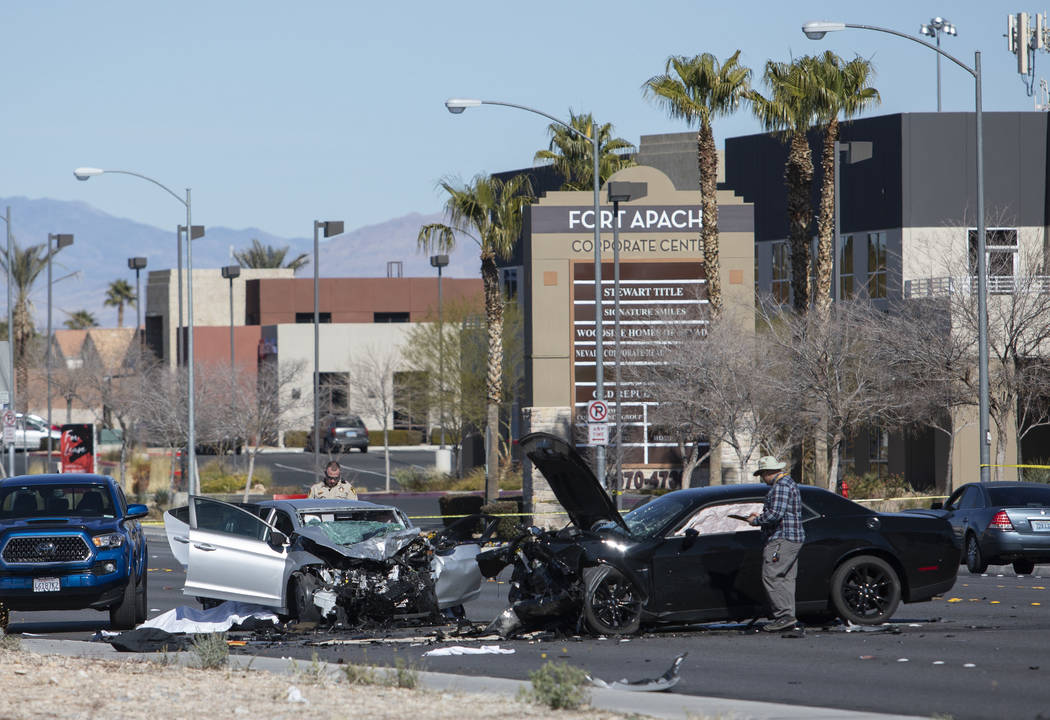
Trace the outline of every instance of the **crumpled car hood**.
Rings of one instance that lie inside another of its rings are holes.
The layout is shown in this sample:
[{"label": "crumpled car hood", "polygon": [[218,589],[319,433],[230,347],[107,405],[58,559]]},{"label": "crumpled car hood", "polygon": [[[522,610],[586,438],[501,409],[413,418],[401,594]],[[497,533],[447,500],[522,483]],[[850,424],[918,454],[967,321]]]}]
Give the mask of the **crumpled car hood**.
[{"label": "crumpled car hood", "polygon": [[420,530],[413,528],[396,531],[387,535],[375,537],[349,545],[342,545],[333,541],[325,531],[318,527],[306,526],[296,531],[294,535],[307,539],[316,546],[333,551],[348,559],[361,560],[369,560],[380,562],[391,558],[420,537]]}]

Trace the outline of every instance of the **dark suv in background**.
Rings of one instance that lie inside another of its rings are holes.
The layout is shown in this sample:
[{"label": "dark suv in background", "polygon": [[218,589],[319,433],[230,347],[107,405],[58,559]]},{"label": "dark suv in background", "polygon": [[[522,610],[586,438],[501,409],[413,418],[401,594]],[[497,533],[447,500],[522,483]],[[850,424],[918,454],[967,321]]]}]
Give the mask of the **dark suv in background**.
[{"label": "dark suv in background", "polygon": [[[322,452],[342,451],[356,449],[364,453],[368,452],[369,442],[368,432],[361,418],[355,415],[330,415],[321,419],[320,426],[319,447]],[[307,436],[305,448],[306,452],[311,452],[313,448],[313,429]]]},{"label": "dark suv in background", "polygon": [[18,476],[0,481],[0,629],[8,624],[8,609],[21,611],[86,609],[108,610],[112,629],[127,629],[146,619],[148,550],[139,519],[147,515],[146,505],[128,503],[118,483],[107,476],[84,474]]}]

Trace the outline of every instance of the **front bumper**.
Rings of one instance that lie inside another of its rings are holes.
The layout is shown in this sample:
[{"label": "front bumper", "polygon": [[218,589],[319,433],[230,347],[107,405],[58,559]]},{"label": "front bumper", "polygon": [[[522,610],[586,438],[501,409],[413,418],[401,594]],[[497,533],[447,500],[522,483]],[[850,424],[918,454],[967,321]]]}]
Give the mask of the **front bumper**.
[{"label": "front bumper", "polygon": [[[71,574],[50,574],[37,572],[33,575],[0,575],[0,602],[10,609],[23,611],[44,610],[106,609],[120,601],[129,578],[125,573],[113,573],[108,576],[93,575],[90,571]],[[60,590],[56,592],[33,592],[33,577],[57,577],[60,581]]]}]

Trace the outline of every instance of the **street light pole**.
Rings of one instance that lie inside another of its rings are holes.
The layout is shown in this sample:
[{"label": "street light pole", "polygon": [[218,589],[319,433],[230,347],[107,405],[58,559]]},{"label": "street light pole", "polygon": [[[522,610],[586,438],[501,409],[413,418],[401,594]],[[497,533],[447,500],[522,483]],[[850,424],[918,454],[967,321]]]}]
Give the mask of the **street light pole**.
[{"label": "street light pole", "polygon": [[[73,244],[73,234],[54,234],[48,233],[47,260],[47,345],[45,359],[47,383],[47,466],[47,472],[51,472],[52,446],[52,395],[51,390],[52,348],[53,341],[52,332],[52,256],[63,248]],[[56,244],[52,250],[52,240]]]},{"label": "street light pole", "polygon": [[[191,199],[191,189],[186,187],[185,198],[181,197],[165,185],[152,178],[133,171],[119,170],[105,170],[97,168],[83,167],[74,170],[74,175],[78,180],[87,181],[92,177],[104,174],[121,174],[133,176],[149,182],[161,188],[185,206],[186,212],[187,244],[187,303],[188,307],[187,368],[188,400],[187,447],[190,477],[188,483],[188,490],[191,497],[199,493],[199,479],[197,473],[195,441],[195,418],[194,397],[195,393],[194,370],[193,278],[192,251],[192,240],[204,235],[203,226],[193,227],[192,222]],[[196,524],[195,504],[192,500],[189,504],[191,525]],[[196,235],[199,228],[201,235]]]},{"label": "street light pole", "polygon": [[313,296],[314,354],[313,383],[313,445],[314,467],[315,473],[320,473],[319,454],[320,441],[319,412],[319,231],[322,231],[325,238],[344,233],[344,221],[315,221],[313,229]]},{"label": "street light pole", "polygon": [[927,36],[934,37],[938,51],[936,60],[937,96],[937,112],[941,112],[941,79],[940,62],[941,54],[939,49],[941,43],[940,39],[942,33],[953,36],[958,35],[955,26],[949,21],[938,16],[925,23],[920,26],[920,34]]},{"label": "street light pole", "polygon": [[[6,255],[7,291],[7,318],[9,353],[9,407],[13,412],[17,412],[15,401],[16,394],[15,379],[15,364],[13,312],[12,275],[11,267],[13,251],[12,246],[12,239],[10,207],[7,205],[4,218],[6,229],[7,250]],[[15,473],[15,442],[10,442],[8,448],[8,477],[13,477]]]},{"label": "street light pole", "polygon": [[945,57],[972,75],[975,80],[975,93],[977,216],[978,343],[979,385],[979,450],[980,460],[979,477],[981,482],[988,482],[990,477],[989,387],[986,249],[986,223],[984,211],[984,174],[981,52],[976,50],[974,64],[972,68],[929,42],[894,30],[876,26],[835,22],[807,22],[802,27],[804,34],[812,40],[822,39],[827,32],[840,31],[847,28],[877,31],[901,37],[924,46]]},{"label": "street light pole", "polygon": [[221,268],[221,273],[223,278],[229,280],[229,311],[230,319],[229,323],[230,339],[231,400],[234,395],[236,385],[235,380],[236,375],[235,371],[234,318],[233,281],[235,278],[239,277],[241,269],[239,265],[230,265]]},{"label": "street light pole", "polygon": [[[135,270],[136,280],[136,333],[142,333],[141,310],[141,296],[140,271],[147,266],[147,258],[143,257],[133,257],[127,259],[129,269]],[[140,334],[140,350],[142,349],[144,342],[143,338]]]},{"label": "street light pole", "polygon": [[445,380],[444,369],[444,344],[445,340],[443,330],[443,304],[442,281],[442,269],[449,264],[449,255],[442,254],[430,256],[430,264],[438,270],[438,320],[439,342],[439,396],[440,450],[445,450],[445,418],[444,413],[445,409],[444,384]]},{"label": "street light pole", "polygon": [[[604,358],[602,316],[602,301],[601,230],[599,161],[600,147],[597,122],[592,122],[591,137],[577,129],[570,124],[538,109],[514,103],[474,99],[450,98],[444,103],[450,113],[459,114],[469,107],[477,107],[481,105],[495,105],[515,108],[542,116],[565,128],[573,134],[591,143],[593,158],[593,209],[595,294],[596,380],[595,399],[605,400],[603,368]],[[596,475],[604,487],[605,484],[606,449],[604,445],[596,445]]]}]

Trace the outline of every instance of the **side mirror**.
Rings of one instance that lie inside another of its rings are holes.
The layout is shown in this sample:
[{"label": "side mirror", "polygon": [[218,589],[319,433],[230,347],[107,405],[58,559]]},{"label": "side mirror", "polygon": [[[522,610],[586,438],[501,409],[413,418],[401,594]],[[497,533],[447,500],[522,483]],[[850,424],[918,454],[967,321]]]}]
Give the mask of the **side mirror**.
[{"label": "side mirror", "polygon": [[148,515],[149,511],[148,507],[143,504],[129,504],[127,508],[125,519],[136,519],[145,517]]},{"label": "side mirror", "polygon": [[270,545],[275,547],[284,546],[289,543],[289,537],[279,530],[273,529],[270,534],[269,543]]},{"label": "side mirror", "polygon": [[695,543],[700,534],[695,528],[690,527],[685,530],[684,535],[685,539],[684,546],[689,547]]},{"label": "side mirror", "polygon": [[937,510],[944,509],[944,503],[941,501],[932,501],[929,509]]}]

